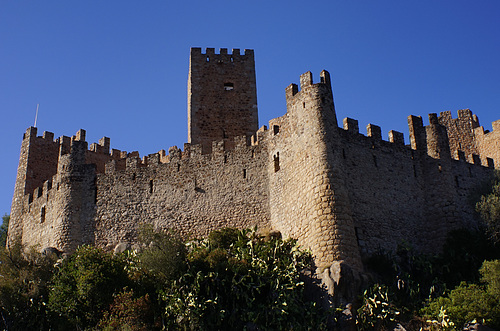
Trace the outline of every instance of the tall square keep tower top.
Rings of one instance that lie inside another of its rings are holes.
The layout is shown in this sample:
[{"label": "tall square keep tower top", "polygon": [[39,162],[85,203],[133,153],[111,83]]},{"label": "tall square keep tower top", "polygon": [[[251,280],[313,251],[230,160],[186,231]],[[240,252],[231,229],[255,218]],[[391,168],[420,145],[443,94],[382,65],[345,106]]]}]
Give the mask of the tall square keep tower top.
[{"label": "tall square keep tower top", "polygon": [[207,48],[205,55],[200,48],[191,48],[188,84],[188,142],[192,144],[201,144],[205,152],[210,151],[212,142],[224,140],[227,148],[232,148],[233,138],[237,136],[245,136],[249,137],[258,130],[258,117],[255,68],[254,51],[246,49],[242,55],[239,49],[233,49],[232,54],[228,54],[227,49],[221,48],[218,55],[213,48]]}]

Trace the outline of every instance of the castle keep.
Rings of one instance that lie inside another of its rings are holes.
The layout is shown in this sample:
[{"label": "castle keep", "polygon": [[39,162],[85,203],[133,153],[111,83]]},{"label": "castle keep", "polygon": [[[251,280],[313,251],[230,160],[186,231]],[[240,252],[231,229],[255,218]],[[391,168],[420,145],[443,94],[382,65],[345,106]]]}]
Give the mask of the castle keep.
[{"label": "castle keep", "polygon": [[172,228],[187,237],[201,237],[216,229],[229,226],[243,228],[257,226],[279,231],[286,237],[298,238],[300,244],[311,249],[321,272],[333,273],[332,265],[344,263],[354,270],[362,270],[361,257],[380,248],[392,250],[404,240],[423,250],[437,249],[449,230],[475,223],[473,208],[468,200],[471,190],[490,177],[494,168],[500,168],[500,120],[493,123],[493,130],[486,133],[470,110],[459,110],[455,119],[450,112],[429,115],[429,125],[425,126],[420,116],[408,116],[409,145],[400,132],[390,131],[387,140],[382,139],[381,127],[368,123],[366,135],[360,134],[357,120],[345,117],[340,127],[336,116],[329,72],[323,70],[315,83],[310,71],[300,76],[300,86],[292,84],[286,88],[287,113],[259,129],[258,124],[254,55],[252,50],[245,51],[221,49],[218,55],[213,49],[192,48],[188,84],[188,141],[182,150],[176,147],[140,158],[138,152],[129,153],[110,148],[110,139],[106,137],[88,146],[83,129],[71,137],[54,138],[53,133],[45,132],[39,137],[36,127],[29,127],[23,137],[9,227],[9,241],[20,239],[24,244],[51,247],[70,254],[79,245],[87,243],[112,249],[119,243],[134,242],[139,224],[150,223],[161,229]]}]

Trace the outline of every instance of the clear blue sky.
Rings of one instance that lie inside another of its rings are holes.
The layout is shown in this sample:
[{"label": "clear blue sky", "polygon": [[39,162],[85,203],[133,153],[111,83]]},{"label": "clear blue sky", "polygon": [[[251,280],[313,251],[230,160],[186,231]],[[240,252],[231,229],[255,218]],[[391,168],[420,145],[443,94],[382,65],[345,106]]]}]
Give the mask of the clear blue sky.
[{"label": "clear blue sky", "polygon": [[326,69],[331,73],[338,118],[351,117],[359,120],[360,129],[370,123],[381,125],[385,140],[390,129],[403,132],[408,143],[407,116],[411,114],[427,117],[428,113],[452,110],[455,118],[457,109],[469,108],[478,115],[485,129],[491,129],[491,122],[500,118],[500,0],[421,0],[417,1],[383,0],[270,1],[170,1],[166,0],[134,1],[77,1],[29,1],[1,0],[0,5],[0,117],[1,163],[0,214],[9,213],[14,186],[22,134],[34,121],[36,105],[41,104],[37,126],[40,134],[49,130],[57,136],[71,136],[80,128],[87,130],[87,142],[96,142],[103,136],[110,136],[112,148],[130,151],[138,150],[142,156],[176,145],[182,147],[187,140],[187,78],[190,47],[250,48],[255,50],[260,125],[285,113],[284,88],[291,83],[298,83],[300,74],[311,70],[316,82],[320,71]]}]

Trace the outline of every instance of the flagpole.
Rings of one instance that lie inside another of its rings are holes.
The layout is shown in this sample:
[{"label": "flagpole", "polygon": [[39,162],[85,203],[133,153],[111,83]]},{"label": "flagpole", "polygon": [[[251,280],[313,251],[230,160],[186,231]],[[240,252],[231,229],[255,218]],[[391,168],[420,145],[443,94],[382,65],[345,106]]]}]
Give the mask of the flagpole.
[{"label": "flagpole", "polygon": [[37,104],[36,112],[34,126],[36,128],[37,119],[39,107],[39,104]]}]

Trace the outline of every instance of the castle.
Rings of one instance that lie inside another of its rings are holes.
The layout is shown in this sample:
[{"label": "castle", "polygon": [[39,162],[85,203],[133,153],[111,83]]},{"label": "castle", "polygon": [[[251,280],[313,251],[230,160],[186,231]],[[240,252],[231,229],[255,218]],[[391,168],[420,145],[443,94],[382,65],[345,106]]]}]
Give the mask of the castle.
[{"label": "castle", "polygon": [[140,158],[138,152],[129,153],[110,148],[110,139],[105,137],[88,147],[83,129],[71,137],[63,136],[54,140],[53,132],[45,132],[39,137],[35,127],[29,127],[23,137],[9,227],[9,243],[19,238],[24,244],[51,247],[70,254],[79,245],[87,243],[112,249],[120,243],[134,242],[139,224],[150,223],[161,229],[172,228],[187,237],[203,237],[213,230],[224,227],[259,227],[279,231],[286,237],[295,237],[302,246],[311,249],[320,272],[338,282],[335,265],[343,264],[355,271],[362,271],[362,257],[381,248],[391,250],[404,240],[425,251],[437,249],[450,229],[475,224],[474,210],[468,200],[471,190],[490,177],[495,167],[500,168],[500,120],[495,121],[491,132],[486,133],[470,110],[459,110],[457,119],[448,112],[429,115],[429,125],[425,126],[420,116],[408,116],[409,142],[406,146],[402,132],[390,131],[388,141],[383,140],[380,127],[368,123],[366,136],[359,133],[358,121],[346,117],[340,128],[337,121],[329,73],[323,70],[315,84],[310,71],[300,76],[300,87],[293,83],[286,88],[287,114],[269,121],[269,126],[258,127],[254,50],[221,50],[191,48],[188,88],[188,141],[182,150],[176,147]]}]

